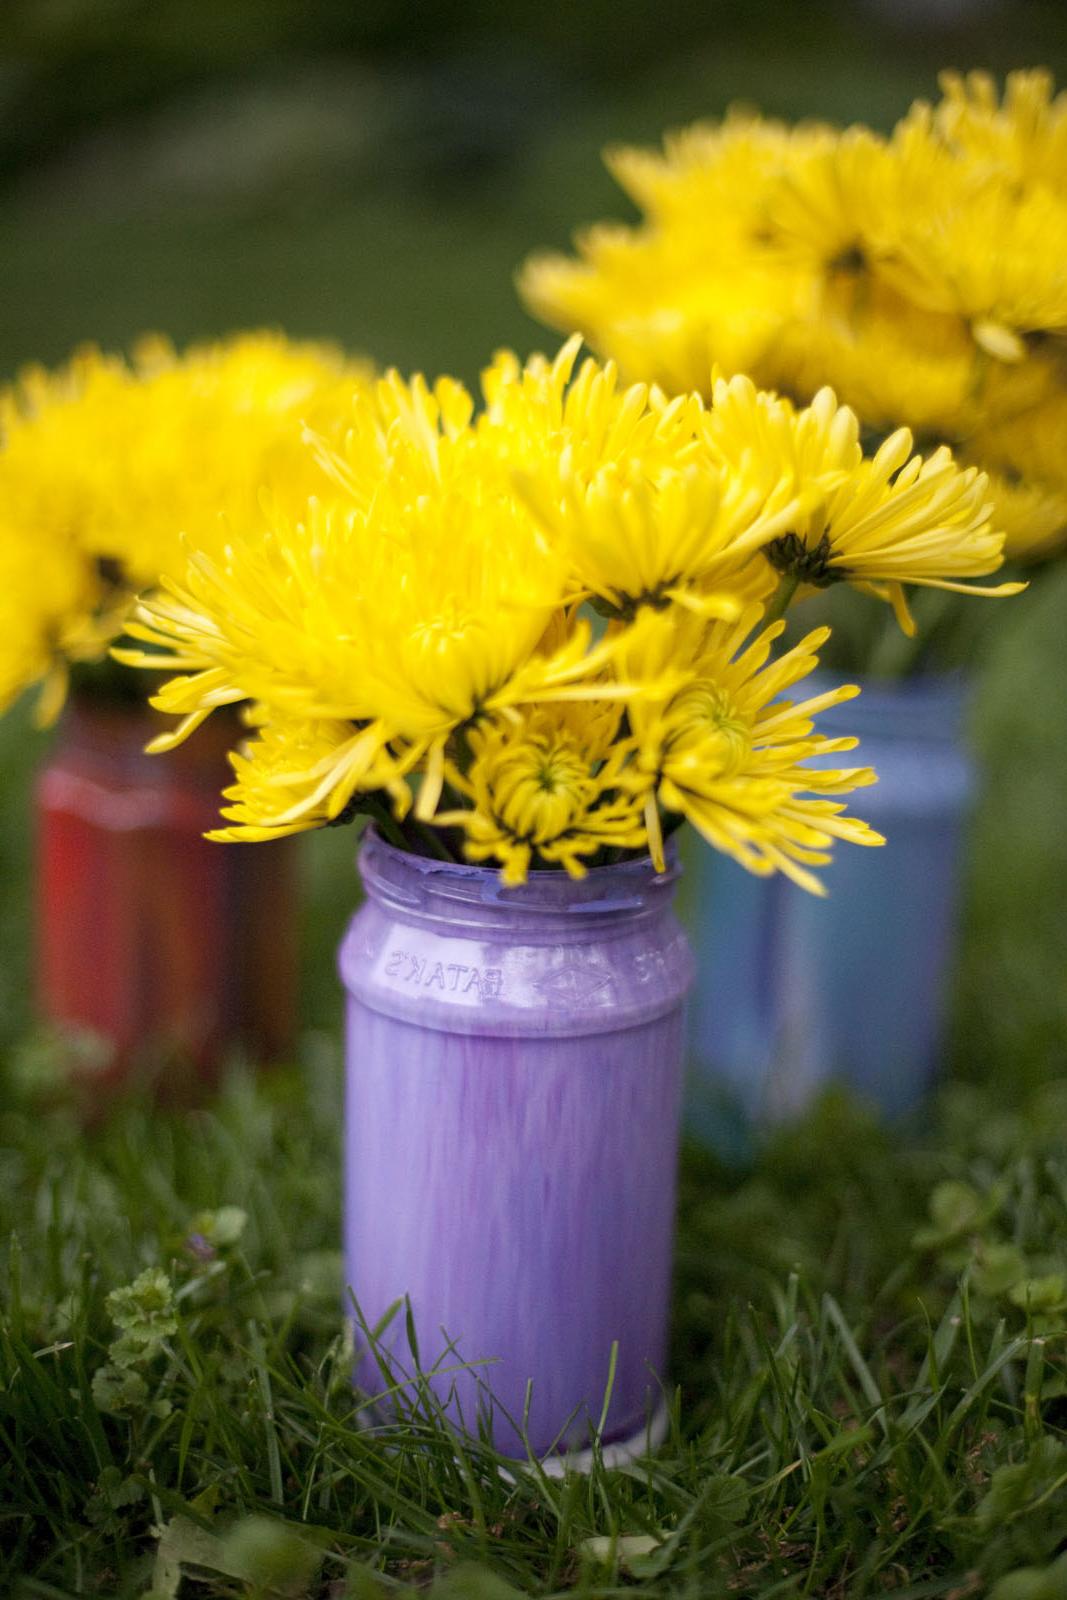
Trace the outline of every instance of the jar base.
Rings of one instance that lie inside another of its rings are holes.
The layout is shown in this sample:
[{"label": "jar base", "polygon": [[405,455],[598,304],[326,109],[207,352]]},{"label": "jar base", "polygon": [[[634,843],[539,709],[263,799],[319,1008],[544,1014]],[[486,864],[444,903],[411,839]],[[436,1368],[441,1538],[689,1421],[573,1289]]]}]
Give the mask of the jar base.
[{"label": "jar base", "polygon": [[[604,1468],[609,1470],[621,1467],[643,1458],[659,1448],[666,1438],[669,1426],[668,1404],[663,1399],[645,1426],[625,1438],[595,1447],[550,1452],[536,1462],[515,1457],[512,1468],[499,1466],[499,1477],[510,1483],[517,1483],[519,1474],[536,1471],[552,1478],[562,1478],[567,1472],[590,1475],[598,1455]],[[371,1403],[360,1411],[360,1427],[371,1431],[381,1419],[381,1411]]]},{"label": "jar base", "polygon": [[[588,1474],[593,1470],[594,1460],[598,1456],[605,1469],[612,1469],[626,1465],[647,1455],[658,1448],[666,1439],[669,1423],[667,1405],[663,1400],[645,1426],[625,1439],[602,1445],[563,1453],[553,1453],[543,1458],[539,1465],[542,1472],[549,1477],[562,1477],[568,1472]],[[511,1476],[503,1469],[500,1476]]]}]

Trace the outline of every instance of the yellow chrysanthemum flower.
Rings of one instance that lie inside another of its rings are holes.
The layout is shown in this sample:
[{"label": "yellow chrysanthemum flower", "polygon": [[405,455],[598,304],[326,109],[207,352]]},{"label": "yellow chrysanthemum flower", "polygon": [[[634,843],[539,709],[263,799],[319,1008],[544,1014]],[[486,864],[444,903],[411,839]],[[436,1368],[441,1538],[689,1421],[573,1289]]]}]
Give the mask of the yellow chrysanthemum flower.
[{"label": "yellow chrysanthemum flower", "polygon": [[562,257],[535,257],[524,270],[519,284],[530,310],[550,326],[565,332],[578,327],[598,355],[615,360],[628,381],[648,381],[673,394],[706,390],[713,364],[729,372],[756,372],[763,381],[776,381],[780,375],[778,341],[794,319],[809,314],[815,290],[809,273],[759,251],[681,266],[672,247],[661,241],[634,241],[619,231],[603,229],[582,240],[584,260],[576,264]]},{"label": "yellow chrysanthemum flower", "polygon": [[1033,479],[1040,483],[1067,489],[1067,389],[1051,385],[1041,397],[1028,405],[1025,396],[1012,410],[1005,406],[975,429],[968,446],[977,457],[1000,471],[1024,480]]},{"label": "yellow chrysanthemum flower", "polygon": [[[331,822],[329,801],[335,775],[362,736],[350,721],[285,718],[277,722],[263,721],[251,738],[230,755],[236,781],[223,792],[228,804],[221,809],[230,826],[214,830],[206,837],[223,842],[270,840]],[[386,793],[399,815],[407,810],[407,789],[394,775],[394,766],[387,754],[379,753],[376,765],[368,771],[368,788]]]},{"label": "yellow chrysanthemum flower", "polygon": [[974,71],[963,76],[949,71],[940,76],[943,98],[936,109],[936,127],[948,145],[962,155],[1002,169],[1013,180],[1021,184],[1040,183],[1061,189],[1067,176],[1067,93],[1054,94],[1051,73],[1040,69],[1009,72],[1001,102],[995,80],[986,72]]},{"label": "yellow chrysanthemum flower", "polygon": [[822,389],[809,407],[798,410],[789,401],[756,389],[747,378],[716,382],[713,405],[706,414],[707,439],[727,468],[742,460],[756,438],[764,440],[767,450],[779,453],[802,493],[803,510],[789,531],[763,546],[762,554],[788,585],[822,588],[844,580],[891,603],[904,631],[915,631],[903,590],[904,583],[996,597],[1019,592],[1017,582],[979,589],[959,580],[993,573],[1002,562],[1003,535],[992,530],[987,481],[975,468],[961,470],[944,447],[927,458],[912,454],[912,435],[906,428],[895,431],[870,458],[863,455],[855,413],[839,405],[831,389]]},{"label": "yellow chrysanthemum flower", "polygon": [[849,815],[836,797],[877,781],[871,768],[817,768],[804,765],[811,759],[845,752],[857,746],[853,738],[828,739],[813,733],[813,717],[820,711],[859,694],[857,687],[846,685],[795,703],[779,698],[812,671],[829,630],[817,629],[774,662],[769,657],[784,625],[778,622],[754,635],[761,611],[756,605],[731,624],[686,617],[645,644],[651,656],[629,664],[632,672],[654,674],[661,651],[686,664],[690,680],[671,698],[636,697],[628,709],[638,752],[626,780],[645,801],[645,817],[653,860],[663,863],[660,808],[689,820],[708,842],[760,876],[779,870],[814,894],[826,892],[809,867],[827,864],[835,838],[863,845],[881,845],[883,838]]},{"label": "yellow chrysanthemum flower", "polygon": [[121,425],[139,443],[113,490],[123,512],[103,520],[98,535],[105,553],[120,560],[138,587],[154,582],[159,574],[184,569],[182,540],[196,548],[219,550],[230,530],[258,519],[259,498],[265,490],[300,506],[322,480],[303,443],[303,429],[333,415],[355,381],[370,381],[370,367],[346,362],[334,347],[293,341],[273,332],[256,332],[176,353],[165,340],[145,340],[134,351],[134,382],[126,386],[128,409]]},{"label": "yellow chrysanthemum flower", "polygon": [[86,561],[82,550],[70,539],[60,538],[31,548],[21,540],[6,537],[0,513],[0,711],[6,709],[29,685],[40,684],[35,714],[39,724],[46,727],[55,719],[65,699],[70,663],[100,659],[126,610],[128,598],[124,591],[116,598],[105,573]]},{"label": "yellow chrysanthemum flower", "polygon": [[608,152],[606,164],[650,219],[638,229],[604,223],[578,236],[578,261],[554,253],[533,257],[520,272],[519,289],[533,313],[564,333],[578,328],[600,356],[616,360],[628,381],[649,381],[673,394],[706,390],[711,366],[777,377],[777,343],[790,320],[813,313],[816,282],[808,266],[766,246],[766,193],[770,179],[794,144],[806,148],[826,135],[821,129],[788,130],[736,112],[720,127],[701,125],[667,137],[663,154],[630,148]]},{"label": "yellow chrysanthemum flower", "polygon": [[560,865],[574,878],[584,876],[587,858],[604,849],[636,849],[644,846],[646,837],[640,800],[621,786],[621,771],[630,751],[627,742],[619,738],[620,710],[582,705],[529,708],[518,720],[498,719],[475,729],[470,733],[471,761],[467,775],[452,767],[449,775],[457,792],[471,802],[470,808],[444,810],[434,819],[437,825],[463,828],[465,853],[471,861],[499,860],[504,883],[523,882],[531,864]]},{"label": "yellow chrysanthemum flower", "polygon": [[987,377],[970,331],[962,318],[920,310],[887,286],[872,281],[865,285],[862,303],[858,304],[854,286],[826,287],[821,316],[791,323],[783,332],[778,352],[782,388],[796,395],[813,395],[825,386],[834,390],[860,417],[865,428],[889,433],[905,419],[915,435],[938,441],[966,437],[980,416],[980,388]]},{"label": "yellow chrysanthemum flower", "polygon": [[772,454],[754,447],[725,467],[712,456],[704,439],[703,405],[696,394],[669,402],[643,385],[619,389],[614,364],[584,363],[570,387],[563,392],[580,341],[571,339],[553,365],[535,361],[520,375],[512,357],[502,357],[486,375],[487,405],[480,436],[505,455],[516,486],[568,566],[576,599],[592,595],[605,613],[628,620],[643,606],[662,607],[673,601],[710,615],[733,616],[738,610],[737,594],[750,592],[744,565],[763,545],[793,525],[802,508],[788,469]]},{"label": "yellow chrysanthemum flower", "polygon": [[319,821],[325,794],[334,817],[374,775],[391,740],[405,743],[404,771],[426,758],[438,793],[447,739],[456,728],[522,692],[515,678],[532,655],[562,595],[562,569],[536,535],[531,519],[484,497],[468,458],[471,477],[449,472],[450,484],[416,506],[389,493],[390,479],[383,473],[372,508],[311,503],[302,522],[275,518],[267,536],[232,542],[218,562],[195,556],[184,587],[173,585],[143,605],[129,631],[162,652],[123,651],[120,658],[134,665],[184,669],[153,700],[158,707],[185,720],[155,748],[166,749],[182,739],[219,705],[253,698],[307,722],[346,721],[352,728],[351,740],[337,748],[329,770],[289,820]]},{"label": "yellow chrysanthemum flower", "polygon": [[884,139],[861,126],[840,133],[835,129],[800,130],[782,149],[782,160],[767,173],[763,203],[766,244],[840,284],[855,284],[892,213],[891,199],[896,178],[891,155]]},{"label": "yellow chrysanthemum flower", "polygon": [[46,681],[42,710],[52,716],[62,703],[68,662],[100,659],[122,627],[138,589],[156,582],[162,573],[184,570],[185,546],[219,548],[230,526],[258,519],[258,498],[264,487],[293,494],[301,504],[322,474],[302,443],[301,429],[342,383],[350,391],[356,372],[328,348],[290,343],[282,336],[264,332],[192,349],[180,357],[161,339],[142,341],[131,363],[85,350],[54,375],[33,368],[0,398],[0,544],[9,571],[22,569],[27,577],[5,583],[0,600],[0,705],[40,677]]},{"label": "yellow chrysanthemum flower", "polygon": [[814,122],[791,128],[782,122],[763,118],[744,108],[732,108],[721,123],[707,121],[665,134],[662,151],[627,146],[611,147],[605,154],[605,163],[621,187],[655,225],[690,230],[695,249],[706,242],[708,219],[721,217],[725,239],[747,243],[763,230],[765,189],[794,151],[802,154],[820,148],[830,129]]},{"label": "yellow chrysanthemum flower", "polygon": [[559,255],[534,256],[520,272],[519,288],[532,312],[563,332],[578,328],[601,356],[616,360],[628,381],[649,381],[674,394],[706,390],[712,366],[759,374],[763,382],[779,379],[778,340],[792,319],[814,314],[817,282],[803,256],[767,247],[767,196],[770,182],[792,154],[820,146],[829,130],[814,126],[794,130],[736,111],[720,125],[702,124],[665,137],[663,153],[630,148],[608,151],[606,164],[649,219],[637,228],[602,223],[577,237],[578,261]]},{"label": "yellow chrysanthemum flower", "polygon": [[880,265],[887,278],[919,307],[961,315],[969,321],[976,341],[996,359],[1011,362],[1026,358],[1025,335],[1067,329],[1067,269],[1063,264],[1067,233],[1067,143],[1063,97],[1053,103],[1048,74],[1023,73],[1010,76],[1003,106],[998,106],[992,80],[979,73],[964,80],[950,73],[942,76],[943,100],[935,108],[919,102],[897,127],[893,143],[909,179],[900,196],[891,242]]},{"label": "yellow chrysanthemum flower", "polygon": [[998,526],[1004,530],[1006,558],[1021,563],[1038,562],[1059,554],[1067,540],[1067,489],[1033,479],[1019,481],[993,471],[989,473],[990,493]]},{"label": "yellow chrysanthemum flower", "polygon": [[925,195],[902,215],[892,249],[880,261],[880,271],[898,290],[922,309],[959,315],[968,321],[977,342],[998,360],[1023,360],[1027,351],[1023,337],[1034,332],[1064,332],[1067,325],[1067,199],[1042,191],[1017,193],[991,181],[979,187],[971,180],[950,191]]}]

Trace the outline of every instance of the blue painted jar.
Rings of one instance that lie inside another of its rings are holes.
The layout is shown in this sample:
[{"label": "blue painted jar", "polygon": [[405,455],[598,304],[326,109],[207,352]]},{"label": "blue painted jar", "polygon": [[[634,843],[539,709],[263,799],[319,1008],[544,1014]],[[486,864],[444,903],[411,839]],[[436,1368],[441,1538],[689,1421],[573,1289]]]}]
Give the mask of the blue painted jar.
[{"label": "blue painted jar", "polygon": [[913,1110],[930,1086],[942,1053],[959,902],[964,836],[975,785],[974,767],[963,740],[967,687],[958,677],[925,677],[896,681],[867,681],[859,698],[819,714],[819,730],[827,735],[856,734],[862,743],[855,757],[824,757],[824,766],[854,759],[876,768],[879,783],[852,796],[850,807],[887,838],[882,850],[838,845],[824,876],[828,897],[813,897],[781,876],[763,880],[705,849],[690,851],[688,915],[698,972],[690,1009],[689,1128],[725,1155],[742,1155],[750,1128],[797,1114],[830,1082],[839,1081],[890,1118]]}]

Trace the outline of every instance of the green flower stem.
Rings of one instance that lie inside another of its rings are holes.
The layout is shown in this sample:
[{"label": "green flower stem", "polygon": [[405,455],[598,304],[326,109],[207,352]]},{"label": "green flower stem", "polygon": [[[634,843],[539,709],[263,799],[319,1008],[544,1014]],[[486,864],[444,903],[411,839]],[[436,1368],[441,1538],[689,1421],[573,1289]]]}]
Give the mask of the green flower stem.
[{"label": "green flower stem", "polygon": [[782,618],[794,597],[800,582],[799,575],[786,573],[782,576],[777,589],[764,616],[762,625],[766,627]]},{"label": "green flower stem", "polygon": [[960,664],[956,661],[962,597],[946,591],[929,590],[916,610],[917,631],[914,636],[905,635],[894,620],[887,617],[885,627],[871,649],[866,667],[870,675],[879,678],[902,678],[915,675],[935,665],[942,667]]},{"label": "green flower stem", "polygon": [[363,797],[360,808],[372,821],[386,841],[401,850],[410,851],[411,845],[385,803],[368,796]]},{"label": "green flower stem", "polygon": [[425,846],[428,854],[440,860],[455,863],[456,857],[448,848],[440,833],[432,827],[411,816],[406,824]]}]

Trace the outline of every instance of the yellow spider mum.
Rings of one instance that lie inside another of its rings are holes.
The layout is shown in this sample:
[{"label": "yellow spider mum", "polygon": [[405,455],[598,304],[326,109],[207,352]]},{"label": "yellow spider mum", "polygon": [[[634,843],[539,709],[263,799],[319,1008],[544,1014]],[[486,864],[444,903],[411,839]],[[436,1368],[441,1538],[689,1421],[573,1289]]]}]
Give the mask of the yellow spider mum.
[{"label": "yellow spider mum", "polygon": [[6,709],[29,685],[40,684],[35,713],[38,724],[48,726],[59,713],[66,695],[70,663],[100,659],[127,608],[128,598],[123,591],[117,600],[104,572],[88,561],[72,539],[59,539],[31,548],[18,538],[8,537],[0,510],[0,711]]},{"label": "yellow spider mum", "polygon": [[949,71],[941,75],[943,98],[936,110],[936,126],[947,144],[961,155],[1001,168],[1011,179],[1021,184],[1038,183],[1061,188],[1067,171],[1067,93],[1054,94],[1051,73],[1038,69],[1008,73],[1002,102],[995,81],[989,74],[977,71],[963,75]]},{"label": "yellow spider mum", "polygon": [[797,395],[813,395],[828,386],[856,412],[865,428],[889,433],[905,420],[915,435],[934,440],[965,438],[981,416],[980,391],[987,378],[982,357],[963,318],[921,310],[884,284],[872,282],[866,285],[862,302],[857,305],[854,287],[826,287],[821,315],[808,321],[795,321],[784,330],[778,352],[782,387]]},{"label": "yellow spider mum", "polygon": [[863,822],[848,816],[836,797],[877,781],[871,768],[817,768],[804,765],[811,759],[850,751],[859,742],[851,738],[830,739],[814,734],[813,716],[860,693],[849,684],[794,703],[780,697],[812,671],[829,630],[817,629],[775,661],[769,658],[784,625],[780,621],[754,635],[761,609],[754,605],[733,624],[705,622],[689,617],[648,645],[653,657],[632,664],[632,671],[654,673],[660,650],[686,663],[690,681],[673,696],[657,703],[652,697],[637,697],[628,709],[638,752],[627,779],[644,800],[649,842],[654,861],[663,863],[660,808],[690,821],[708,842],[760,876],[780,870],[802,887],[819,895],[826,891],[808,867],[827,864],[835,839],[874,846],[885,842]]},{"label": "yellow spider mum", "polygon": [[866,128],[856,127],[840,133],[833,129],[801,130],[784,146],[780,163],[768,173],[763,203],[767,244],[842,285],[856,283],[867,266],[868,257],[892,213],[891,199],[896,175],[886,142]]},{"label": "yellow spider mum", "polygon": [[990,490],[998,526],[1005,531],[1005,555],[1012,561],[1029,563],[1042,561],[1058,555],[1067,540],[1067,487],[1044,484],[1035,479],[1019,480],[992,470],[989,474]]},{"label": "yellow spider mum", "polygon": [[616,178],[646,214],[648,221],[636,229],[604,223],[578,236],[578,261],[556,254],[533,257],[520,272],[519,287],[530,308],[548,324],[566,332],[578,327],[599,354],[617,360],[627,379],[659,383],[669,394],[706,390],[713,363],[728,372],[757,372],[764,382],[778,378],[778,339],[793,319],[814,313],[816,281],[805,263],[767,245],[767,192],[773,177],[794,151],[807,151],[824,140],[829,130],[815,127],[792,130],[736,111],[720,126],[705,123],[666,137],[663,153],[627,148],[607,152],[606,161]]},{"label": "yellow spider mum", "polygon": [[804,494],[804,509],[787,532],[764,546],[763,556],[788,585],[822,588],[844,580],[891,603],[904,631],[915,631],[903,590],[904,583],[996,597],[1019,592],[1018,582],[980,589],[958,581],[994,572],[1002,562],[1003,534],[992,531],[987,479],[973,468],[958,469],[950,451],[942,447],[927,458],[912,454],[912,435],[906,428],[895,431],[870,458],[863,455],[855,413],[838,404],[832,390],[822,389],[809,407],[798,410],[787,400],[757,390],[747,378],[717,381],[705,431],[712,447],[726,466],[742,460],[758,437],[781,456]]},{"label": "yellow spider mum", "polygon": [[1028,405],[1025,393],[1011,406],[1004,404],[976,430],[969,445],[974,458],[990,465],[997,519],[1005,529],[1007,553],[1014,558],[1029,560],[1050,555],[1062,544],[1067,534],[1067,390],[1051,378],[1040,398]]},{"label": "yellow spider mum", "polygon": [[619,710],[580,706],[532,707],[517,720],[503,719],[478,727],[470,733],[471,761],[466,775],[451,767],[450,776],[457,792],[471,802],[470,808],[442,811],[435,819],[437,825],[463,828],[465,853],[471,861],[499,860],[504,883],[522,883],[531,864],[559,865],[575,878],[585,875],[587,858],[603,850],[643,848],[646,837],[640,800],[620,786],[621,771],[629,753],[626,742],[618,740]]},{"label": "yellow spider mum", "polygon": [[[288,717],[276,723],[266,722],[230,758],[236,781],[223,792],[228,803],[222,810],[230,825],[210,832],[206,837],[223,842],[269,840],[330,822],[329,804],[332,782],[324,787],[323,778],[332,780],[362,735],[350,722],[322,719],[314,721]],[[395,777],[389,756],[379,755],[377,767],[370,776],[369,788],[385,790],[401,815],[406,810],[407,790]]]},{"label": "yellow spider mum", "polygon": [[[311,502],[303,520],[291,522],[278,515],[266,535],[232,543],[219,561],[193,557],[185,586],[173,585],[143,605],[129,632],[157,647],[159,652],[122,651],[121,659],[136,665],[183,669],[153,700],[158,707],[185,720],[155,747],[165,749],[182,739],[219,705],[251,698],[303,720],[348,722],[353,733],[294,816],[314,826],[327,793],[329,816],[339,815],[358,788],[370,783],[390,741],[404,742],[403,771],[428,758],[435,794],[439,792],[446,740],[456,728],[522,692],[515,677],[533,654],[562,596],[562,572],[524,513],[500,503],[455,459],[437,493],[413,506],[403,493],[404,474],[378,477],[379,491],[370,507]],[[392,459],[405,450],[394,438]],[[406,449],[421,448],[412,435]]]},{"label": "yellow spider mum", "polygon": [[979,187],[972,180],[944,192],[923,195],[902,218],[892,250],[883,260],[880,268],[889,282],[921,308],[960,315],[970,323],[975,340],[997,359],[1012,361],[1025,359],[1027,333],[1067,331],[1067,199],[1042,191],[1017,193],[991,181]]},{"label": "yellow spider mum", "polygon": [[505,458],[517,489],[568,566],[574,599],[592,596],[605,614],[630,620],[642,606],[662,607],[673,601],[713,615],[736,615],[738,594],[749,592],[745,560],[794,522],[802,506],[782,462],[755,447],[726,470],[711,456],[703,436],[703,406],[698,394],[670,400],[642,385],[619,387],[615,365],[586,361],[567,388],[580,340],[569,340],[553,364],[535,359],[521,373],[513,356],[502,355],[484,376],[487,404],[479,437]]},{"label": "yellow spider mum", "polygon": [[690,230],[694,251],[706,242],[708,219],[721,217],[724,241],[748,243],[763,230],[765,189],[793,152],[820,148],[830,129],[815,122],[792,129],[782,122],[765,119],[745,109],[733,108],[721,123],[703,122],[666,134],[661,151],[625,146],[609,148],[604,161],[617,181],[654,226]]},{"label": "yellow spider mum", "polygon": [[134,353],[134,381],[126,386],[128,408],[123,425],[138,443],[113,490],[122,514],[102,518],[98,536],[106,554],[118,559],[139,588],[155,581],[159,574],[184,570],[185,546],[218,551],[231,530],[258,519],[259,496],[266,490],[301,505],[321,482],[321,474],[303,444],[303,429],[334,415],[341,396],[349,393],[354,381],[369,381],[372,373],[367,365],[346,363],[332,346],[294,342],[274,332],[255,332],[192,348],[179,356],[164,339],[143,340]]}]

